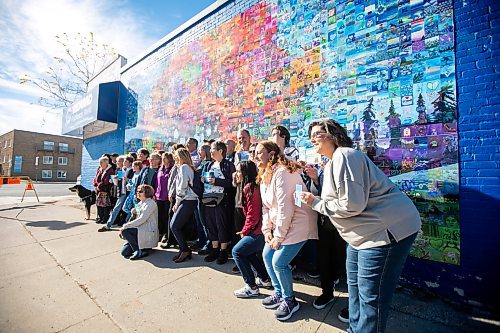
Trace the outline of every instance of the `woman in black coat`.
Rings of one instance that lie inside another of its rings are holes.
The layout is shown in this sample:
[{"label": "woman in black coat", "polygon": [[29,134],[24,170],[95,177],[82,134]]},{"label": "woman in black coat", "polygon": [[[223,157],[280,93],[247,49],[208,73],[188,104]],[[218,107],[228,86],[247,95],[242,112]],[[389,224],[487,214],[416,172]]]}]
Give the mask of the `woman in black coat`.
[{"label": "woman in black coat", "polygon": [[225,264],[228,260],[228,244],[232,238],[232,222],[230,212],[234,211],[235,205],[235,189],[232,183],[232,176],[235,171],[235,165],[226,159],[227,146],[221,141],[212,142],[210,151],[213,161],[204,168],[201,180],[205,183],[203,197],[203,202],[205,210],[205,216],[209,239],[212,243],[212,248],[209,253],[205,258],[206,263],[216,260],[217,264]]}]

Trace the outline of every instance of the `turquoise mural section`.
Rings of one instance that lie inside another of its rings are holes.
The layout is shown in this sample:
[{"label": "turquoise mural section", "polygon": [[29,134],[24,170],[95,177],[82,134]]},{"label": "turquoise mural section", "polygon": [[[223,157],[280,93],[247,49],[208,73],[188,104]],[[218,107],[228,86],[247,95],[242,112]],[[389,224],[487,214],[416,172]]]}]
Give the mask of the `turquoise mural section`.
[{"label": "turquoise mural section", "polygon": [[[458,148],[453,11],[452,2],[439,0],[273,1],[238,1],[214,13],[125,72],[122,79],[129,90],[127,105],[126,150],[135,150],[141,147],[160,150],[169,142],[183,142],[190,136],[205,138],[233,137],[238,128],[248,128],[256,140],[269,138],[271,126],[282,124],[290,129],[293,143],[299,150],[306,161],[313,155],[307,137],[307,125],[314,119],[333,118],[345,126],[358,149],[362,150],[404,191],[413,199],[422,216],[423,226],[412,253],[416,257],[454,264],[460,264],[460,231],[458,215]],[[234,12],[237,4],[242,4],[244,8]]]}]

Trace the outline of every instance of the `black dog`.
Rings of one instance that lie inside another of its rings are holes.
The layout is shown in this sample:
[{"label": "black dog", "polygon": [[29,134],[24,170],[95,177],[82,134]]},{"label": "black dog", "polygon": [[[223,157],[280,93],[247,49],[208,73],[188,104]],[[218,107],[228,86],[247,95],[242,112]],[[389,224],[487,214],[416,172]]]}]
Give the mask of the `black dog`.
[{"label": "black dog", "polygon": [[86,220],[90,220],[90,212],[91,206],[95,204],[96,202],[96,195],[95,191],[91,191],[79,184],[72,186],[68,189],[72,192],[75,192],[80,198],[82,202],[84,202],[87,218],[86,216]]}]

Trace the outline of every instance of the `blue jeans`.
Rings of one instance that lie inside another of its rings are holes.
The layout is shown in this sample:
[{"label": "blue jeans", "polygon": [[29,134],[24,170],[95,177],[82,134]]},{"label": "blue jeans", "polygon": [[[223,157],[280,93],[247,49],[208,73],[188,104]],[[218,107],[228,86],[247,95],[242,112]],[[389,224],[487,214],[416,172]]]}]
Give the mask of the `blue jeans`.
[{"label": "blue jeans", "polygon": [[183,252],[189,251],[189,247],[186,240],[184,236],[183,229],[191,220],[197,204],[198,200],[183,200],[180,204],[172,217],[170,223],[170,227],[173,234],[179,245],[180,250]]},{"label": "blue jeans", "polygon": [[127,194],[123,194],[118,197],[115,205],[107,222],[106,226],[109,230],[110,229],[112,225],[113,225],[125,202],[127,196],[125,195]]},{"label": "blue jeans", "polygon": [[346,263],[349,300],[349,333],[379,333],[385,331],[391,300],[405,262],[417,233],[397,242],[390,235],[391,244],[379,247],[357,250],[349,245],[347,251],[347,259]]},{"label": "blue jeans", "polygon": [[233,247],[232,252],[233,259],[240,270],[244,280],[250,287],[256,287],[255,278],[252,266],[254,267],[257,273],[257,276],[263,280],[268,280],[269,277],[262,259],[256,255],[261,252],[265,243],[263,234],[256,235],[254,234],[250,234],[240,239],[237,244]]},{"label": "blue jeans", "polygon": [[266,268],[272,282],[276,294],[280,295],[287,300],[293,299],[293,281],[291,269],[289,265],[292,260],[297,254],[305,243],[307,241],[303,241],[298,243],[289,245],[282,245],[276,250],[271,249],[269,245],[266,243],[263,250],[263,257]]},{"label": "blue jeans", "polygon": [[122,256],[129,256],[135,251],[139,250],[138,239],[138,229],[136,228],[127,228],[122,231],[123,238],[125,238],[127,242],[124,245],[121,252]]}]

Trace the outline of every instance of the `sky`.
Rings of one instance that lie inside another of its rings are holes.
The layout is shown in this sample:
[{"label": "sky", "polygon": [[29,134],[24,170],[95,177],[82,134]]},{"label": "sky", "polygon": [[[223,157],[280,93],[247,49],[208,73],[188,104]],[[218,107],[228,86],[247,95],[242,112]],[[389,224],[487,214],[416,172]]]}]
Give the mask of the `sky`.
[{"label": "sky", "polygon": [[44,92],[33,86],[19,83],[21,77],[27,74],[33,77],[42,77],[59,51],[55,36],[64,33],[72,35],[77,33],[86,34],[92,32],[98,42],[107,44],[115,48],[119,54],[131,61],[155,43],[214,2],[213,0],[35,0],[0,0],[0,135],[15,129],[61,135],[62,110],[50,110],[38,104],[39,98],[44,96]]}]

